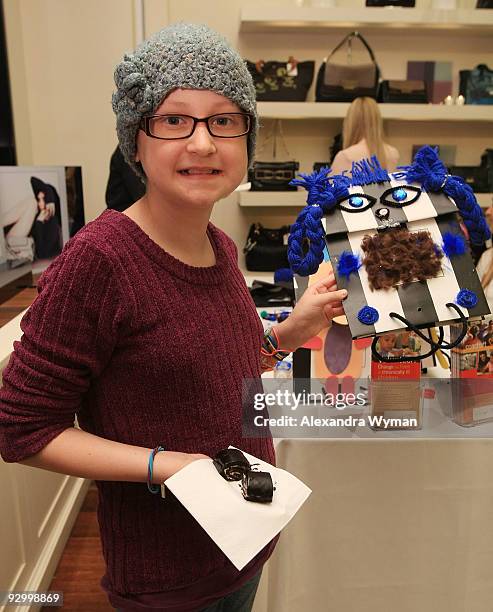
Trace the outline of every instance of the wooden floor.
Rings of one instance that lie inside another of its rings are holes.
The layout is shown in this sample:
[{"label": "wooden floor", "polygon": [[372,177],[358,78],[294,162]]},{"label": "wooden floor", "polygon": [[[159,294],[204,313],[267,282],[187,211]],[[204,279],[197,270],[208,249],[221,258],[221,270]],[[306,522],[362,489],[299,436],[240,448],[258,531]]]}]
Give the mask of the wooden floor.
[{"label": "wooden floor", "polygon": [[[97,490],[94,482],[89,490],[78,517],[75,523],[49,589],[63,591],[64,595],[64,601],[63,610],[69,612],[106,612],[113,609],[99,583],[105,569],[101,548],[96,512],[97,504]],[[53,612],[53,607],[43,607],[41,612]]]},{"label": "wooden floor", "polygon": [[35,287],[25,288],[21,290],[14,296],[0,304],[0,327],[7,323],[31,305],[37,295],[37,291]]}]

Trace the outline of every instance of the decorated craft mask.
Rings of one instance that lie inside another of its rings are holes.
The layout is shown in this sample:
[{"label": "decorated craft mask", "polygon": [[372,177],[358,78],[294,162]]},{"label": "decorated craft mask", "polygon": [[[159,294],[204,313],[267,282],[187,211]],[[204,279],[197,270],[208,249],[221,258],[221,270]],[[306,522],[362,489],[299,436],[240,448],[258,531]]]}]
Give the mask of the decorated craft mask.
[{"label": "decorated craft mask", "polygon": [[[373,336],[406,328],[418,331],[434,326],[460,322],[489,313],[489,309],[467,245],[466,238],[456,213],[460,213],[472,244],[481,244],[491,236],[483,214],[470,187],[459,178],[448,174],[435,149],[427,146],[418,151],[412,164],[391,174],[381,167],[376,157],[353,164],[351,176],[329,176],[327,167],[292,182],[308,190],[307,204],[291,229],[288,255],[298,292],[303,292],[308,283],[307,276],[314,274],[327,255],[332,263],[338,287],[348,289],[348,297],[343,304],[353,338]],[[431,341],[431,353],[439,348],[449,348],[441,333],[438,342]]]}]

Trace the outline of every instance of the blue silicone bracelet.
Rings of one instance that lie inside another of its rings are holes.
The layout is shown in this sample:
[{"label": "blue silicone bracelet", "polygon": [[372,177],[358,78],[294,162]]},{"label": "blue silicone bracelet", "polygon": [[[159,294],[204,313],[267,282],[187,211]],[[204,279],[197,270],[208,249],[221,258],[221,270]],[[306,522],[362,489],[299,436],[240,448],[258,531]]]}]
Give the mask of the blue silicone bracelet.
[{"label": "blue silicone bracelet", "polygon": [[166,449],[160,445],[155,448],[150,452],[148,464],[148,472],[147,485],[148,489],[151,493],[156,494],[160,492],[161,488],[159,485],[152,485],[153,469],[153,464],[155,455],[159,452]]}]

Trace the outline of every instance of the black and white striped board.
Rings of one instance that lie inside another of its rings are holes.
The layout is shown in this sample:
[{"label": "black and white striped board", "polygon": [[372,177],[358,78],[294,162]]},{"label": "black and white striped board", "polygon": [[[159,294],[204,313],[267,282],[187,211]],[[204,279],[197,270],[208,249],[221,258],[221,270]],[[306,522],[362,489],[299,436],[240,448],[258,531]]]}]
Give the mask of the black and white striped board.
[{"label": "black and white striped board", "polygon": [[384,222],[374,214],[381,208],[389,208],[391,219],[397,223],[406,223],[423,219],[434,218],[458,211],[454,201],[442,193],[427,193],[423,191],[415,202],[406,206],[398,207],[390,207],[381,200],[381,194],[391,187],[403,187],[407,185],[418,187],[420,185],[397,180],[392,173],[390,182],[350,187],[349,194],[361,193],[375,197],[376,201],[371,208],[362,211],[348,212],[337,207],[331,210],[325,218],[326,232],[328,236],[341,233],[349,234],[355,232],[374,229],[385,226]]},{"label": "black and white striped board", "polygon": [[[371,290],[365,268],[361,266],[357,273],[352,273],[348,279],[337,274],[337,261],[343,251],[349,251],[363,259],[364,255],[361,249],[361,243],[364,235],[373,235],[378,231],[366,229],[348,233],[328,234],[326,238],[329,252],[339,288],[347,288],[349,297],[343,302],[353,338],[372,336],[405,328],[405,324],[390,316],[391,312],[398,313],[415,325],[422,328],[453,323],[459,318],[456,312],[445,305],[449,302],[455,303],[459,290],[465,288],[475,292],[478,298],[478,304],[473,308],[468,309],[459,307],[467,318],[488,314],[489,309],[469,252],[454,257],[450,260],[444,256],[442,260],[442,272],[439,276],[423,281],[418,281],[384,290]],[[449,213],[436,218],[430,218],[408,221],[406,225],[410,231],[424,230],[429,232],[434,242],[440,246],[443,241],[442,234],[446,232],[462,233],[454,214]],[[357,317],[359,311],[365,304],[374,308],[379,312],[379,319],[372,325],[362,324]]]}]

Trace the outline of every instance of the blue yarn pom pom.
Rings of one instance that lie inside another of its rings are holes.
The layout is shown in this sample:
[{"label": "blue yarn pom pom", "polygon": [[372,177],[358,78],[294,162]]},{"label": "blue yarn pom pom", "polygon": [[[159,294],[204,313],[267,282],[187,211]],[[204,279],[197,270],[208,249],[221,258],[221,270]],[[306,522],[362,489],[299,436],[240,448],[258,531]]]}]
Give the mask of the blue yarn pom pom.
[{"label": "blue yarn pom pom", "polygon": [[362,264],[358,256],[349,251],[346,250],[341,253],[337,265],[337,271],[339,275],[345,277],[349,279],[350,274],[358,271]]},{"label": "blue yarn pom pom", "polygon": [[473,308],[478,302],[478,297],[474,292],[467,289],[461,289],[457,295],[456,299],[456,303],[460,306],[467,308]]},{"label": "blue yarn pom pom", "polygon": [[443,233],[443,243],[442,247],[444,252],[446,256],[450,259],[454,256],[463,255],[466,251],[466,244],[463,236],[459,234],[454,234],[450,232]]},{"label": "blue yarn pom pom", "polygon": [[288,282],[293,279],[293,272],[288,268],[279,268],[281,269],[277,269],[274,273],[274,283],[283,282]]},{"label": "blue yarn pom pom", "polygon": [[371,325],[375,323],[379,319],[379,315],[378,311],[374,308],[370,306],[365,306],[360,309],[357,316],[359,321],[363,324],[367,325]]}]

